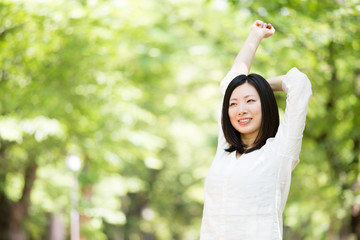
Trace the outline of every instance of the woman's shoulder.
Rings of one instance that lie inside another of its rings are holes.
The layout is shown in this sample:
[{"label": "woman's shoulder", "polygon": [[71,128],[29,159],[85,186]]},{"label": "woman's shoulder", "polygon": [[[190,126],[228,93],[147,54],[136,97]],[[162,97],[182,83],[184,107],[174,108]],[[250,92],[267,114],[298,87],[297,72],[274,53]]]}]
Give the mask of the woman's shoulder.
[{"label": "woman's shoulder", "polygon": [[271,137],[267,139],[265,144],[261,147],[262,150],[266,152],[273,152],[276,148],[275,143],[276,145],[275,137]]}]

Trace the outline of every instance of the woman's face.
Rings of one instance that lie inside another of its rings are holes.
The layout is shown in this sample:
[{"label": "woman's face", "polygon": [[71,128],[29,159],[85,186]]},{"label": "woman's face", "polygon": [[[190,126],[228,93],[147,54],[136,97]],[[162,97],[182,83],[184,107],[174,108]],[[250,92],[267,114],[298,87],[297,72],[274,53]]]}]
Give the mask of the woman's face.
[{"label": "woman's face", "polygon": [[261,104],[260,97],[257,91],[250,83],[245,83],[234,89],[230,98],[228,112],[230,120],[232,125],[241,135],[242,140],[245,144],[250,145],[254,142],[257,136],[261,126],[262,118]]}]

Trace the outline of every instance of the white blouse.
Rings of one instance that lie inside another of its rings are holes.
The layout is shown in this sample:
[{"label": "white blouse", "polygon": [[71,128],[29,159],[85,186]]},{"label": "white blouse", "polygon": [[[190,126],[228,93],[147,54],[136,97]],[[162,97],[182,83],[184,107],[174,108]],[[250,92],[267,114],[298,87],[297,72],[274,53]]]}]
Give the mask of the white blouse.
[{"label": "white blouse", "polygon": [[[287,199],[291,181],[291,173],[299,161],[299,157],[303,133],[309,101],[312,95],[311,84],[307,76],[296,68],[292,68],[286,75],[282,82],[282,88],[287,94],[285,114],[279,126],[276,136],[268,139],[266,143],[262,148],[249,153],[243,154],[237,159],[236,151],[229,153],[224,150],[229,146],[224,137],[221,125],[221,106],[219,110],[218,126],[219,130],[218,143],[216,155],[205,180],[203,217],[201,228],[200,240],[277,240],[282,239],[282,230],[283,226],[282,215]],[[223,96],[230,81],[240,73],[230,71],[221,82],[220,86]]]}]

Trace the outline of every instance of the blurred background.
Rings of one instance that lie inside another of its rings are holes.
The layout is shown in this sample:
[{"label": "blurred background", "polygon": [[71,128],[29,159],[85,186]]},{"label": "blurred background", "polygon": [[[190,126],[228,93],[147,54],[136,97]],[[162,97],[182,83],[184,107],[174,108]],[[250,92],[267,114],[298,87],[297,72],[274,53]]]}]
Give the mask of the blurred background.
[{"label": "blurred background", "polygon": [[[0,0],[0,239],[103,240],[199,240],[203,203],[203,183],[216,151],[217,135],[216,111],[220,101],[219,82],[225,76],[248,33],[253,22],[258,19],[271,23],[276,29],[275,35],[263,41],[255,57],[252,70],[267,78],[284,74],[295,65],[309,76],[313,87],[301,155],[301,161],[293,173],[291,189],[284,215],[284,239],[332,239],[351,240],[360,239],[360,178],[359,174],[360,138],[360,0],[354,0],[279,0],[275,1],[261,0],[71,0],[47,1],[43,0]],[[285,106],[285,95],[276,93],[281,115]]]}]

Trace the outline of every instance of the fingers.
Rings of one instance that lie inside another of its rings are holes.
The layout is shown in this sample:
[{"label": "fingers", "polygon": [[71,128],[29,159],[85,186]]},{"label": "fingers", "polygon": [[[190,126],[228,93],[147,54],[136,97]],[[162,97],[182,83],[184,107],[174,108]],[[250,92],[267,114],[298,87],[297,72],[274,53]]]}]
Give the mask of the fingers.
[{"label": "fingers", "polygon": [[257,27],[266,28],[271,30],[273,28],[271,24],[265,23],[259,20],[258,19],[255,23],[255,24]]},{"label": "fingers", "polygon": [[252,27],[252,31],[256,31],[255,32],[260,35],[259,36],[263,38],[267,38],[271,36],[275,33],[275,28],[269,23],[265,23],[259,20],[256,20]]},{"label": "fingers", "polygon": [[264,25],[265,24],[261,21],[259,20],[258,19],[255,23],[257,27],[261,27],[261,29]]},{"label": "fingers", "polygon": [[263,23],[263,22],[259,20],[258,19],[255,23],[257,27],[262,27]]}]

